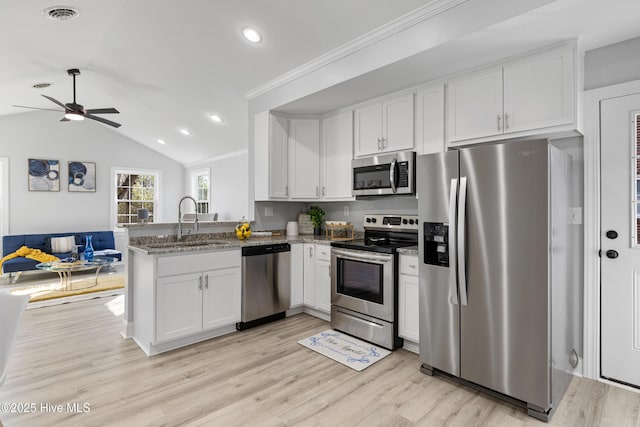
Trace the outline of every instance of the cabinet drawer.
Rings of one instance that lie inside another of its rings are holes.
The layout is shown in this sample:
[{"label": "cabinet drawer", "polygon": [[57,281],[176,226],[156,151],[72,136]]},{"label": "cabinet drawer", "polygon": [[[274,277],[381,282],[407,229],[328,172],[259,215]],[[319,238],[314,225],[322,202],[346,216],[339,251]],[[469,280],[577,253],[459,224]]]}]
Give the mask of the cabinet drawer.
[{"label": "cabinet drawer", "polygon": [[413,255],[400,255],[399,270],[400,274],[404,274],[414,276],[418,276],[418,257]]},{"label": "cabinet drawer", "polygon": [[162,257],[158,257],[157,273],[158,277],[169,276],[201,271],[232,267],[239,267],[241,264],[241,253],[239,249],[238,250],[197,253],[192,253]]},{"label": "cabinet drawer", "polygon": [[316,259],[320,261],[330,261],[331,254],[329,245],[316,244]]}]

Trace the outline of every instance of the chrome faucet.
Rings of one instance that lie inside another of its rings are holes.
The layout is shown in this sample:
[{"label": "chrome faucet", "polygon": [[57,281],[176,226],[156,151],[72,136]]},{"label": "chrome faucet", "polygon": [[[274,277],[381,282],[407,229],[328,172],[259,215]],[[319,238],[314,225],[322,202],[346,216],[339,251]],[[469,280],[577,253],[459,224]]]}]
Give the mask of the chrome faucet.
[{"label": "chrome faucet", "polygon": [[[178,207],[179,211],[178,216],[178,231],[177,240],[179,241],[183,239],[184,237],[189,235],[192,231],[196,233],[199,229],[198,216],[197,209],[198,211],[198,206],[196,201],[193,197],[189,196],[185,196],[179,201],[179,205]],[[181,204],[185,199],[189,199],[193,201],[195,208],[195,219],[193,229],[189,231],[186,235],[183,235],[182,230],[182,217]]]}]

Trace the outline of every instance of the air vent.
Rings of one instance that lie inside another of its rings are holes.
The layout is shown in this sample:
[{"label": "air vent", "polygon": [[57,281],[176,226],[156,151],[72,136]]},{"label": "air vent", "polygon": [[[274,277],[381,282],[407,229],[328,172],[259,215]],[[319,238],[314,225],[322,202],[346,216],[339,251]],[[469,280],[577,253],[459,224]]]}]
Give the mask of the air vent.
[{"label": "air vent", "polygon": [[56,6],[45,9],[42,12],[43,15],[50,19],[63,21],[75,19],[79,14],[79,10],[75,8],[66,6]]},{"label": "air vent", "polygon": [[43,83],[37,83],[32,85],[33,88],[36,89],[42,89],[47,88],[51,86],[51,83],[41,82]]}]

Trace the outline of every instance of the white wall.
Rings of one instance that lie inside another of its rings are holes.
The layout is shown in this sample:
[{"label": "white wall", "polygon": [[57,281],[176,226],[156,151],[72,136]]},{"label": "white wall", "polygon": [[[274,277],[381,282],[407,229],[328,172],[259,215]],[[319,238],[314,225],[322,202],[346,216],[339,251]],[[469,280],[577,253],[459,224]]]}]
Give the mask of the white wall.
[{"label": "white wall", "polygon": [[[91,121],[61,123],[55,113],[42,111],[0,117],[0,157],[9,157],[9,234],[20,234],[113,229],[110,219],[110,175],[112,167],[138,168],[159,170],[163,171],[161,192],[163,221],[177,221],[177,203],[184,187],[184,168],[181,164],[121,135],[107,126]],[[60,161],[60,192],[28,192],[28,158],[52,159]],[[97,189],[95,193],[72,193],[67,191],[67,161],[96,162],[96,183]]]},{"label": "white wall", "polygon": [[240,220],[243,216],[249,219],[248,208],[248,177],[249,173],[248,160],[248,150],[243,150],[190,166],[185,172],[185,194],[191,194],[191,172],[205,168],[210,168],[210,212],[219,214],[218,221],[231,221]]},{"label": "white wall", "polygon": [[584,89],[587,90],[636,80],[640,80],[640,37],[639,37],[585,52],[585,76]]}]

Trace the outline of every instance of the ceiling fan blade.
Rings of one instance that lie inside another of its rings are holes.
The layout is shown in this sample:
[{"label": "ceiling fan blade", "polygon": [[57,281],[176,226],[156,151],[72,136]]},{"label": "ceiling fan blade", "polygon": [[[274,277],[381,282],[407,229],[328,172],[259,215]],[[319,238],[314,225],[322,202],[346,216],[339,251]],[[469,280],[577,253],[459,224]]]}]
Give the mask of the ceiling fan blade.
[{"label": "ceiling fan blade", "polygon": [[70,120],[65,117],[64,117],[59,121],[64,122],[69,122],[72,120]]},{"label": "ceiling fan blade", "polygon": [[106,124],[113,127],[117,128],[121,126],[121,124],[112,121],[96,116],[94,116],[90,114],[85,114],[84,117],[90,119]]},{"label": "ceiling fan blade", "polygon": [[57,100],[51,97],[46,95],[42,95],[42,96],[60,106],[65,109],[65,111],[69,109],[64,105],[64,104]]},{"label": "ceiling fan blade", "polygon": [[45,108],[33,107],[17,105],[11,105],[14,107],[30,109],[43,110],[60,112],[64,112],[64,110],[51,109]]},{"label": "ceiling fan blade", "polygon": [[85,113],[90,114],[119,114],[118,110],[114,108],[102,108],[98,109],[89,109],[85,110]]}]

